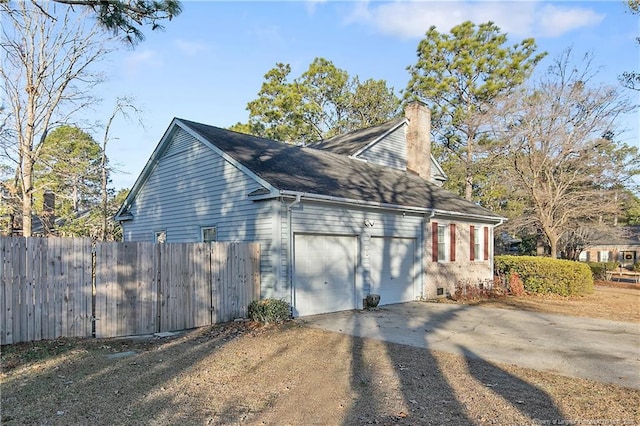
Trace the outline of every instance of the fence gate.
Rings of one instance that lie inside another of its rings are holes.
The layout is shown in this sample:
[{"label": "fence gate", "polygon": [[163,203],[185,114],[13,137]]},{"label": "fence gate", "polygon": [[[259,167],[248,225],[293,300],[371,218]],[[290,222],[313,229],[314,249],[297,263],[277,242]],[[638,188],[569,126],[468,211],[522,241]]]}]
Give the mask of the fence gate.
[{"label": "fence gate", "polygon": [[157,269],[158,245],[151,243],[133,243],[96,243],[95,295],[95,331],[96,337],[110,337],[143,334],[152,334],[158,331],[158,300]]},{"label": "fence gate", "polygon": [[250,302],[260,298],[260,280],[259,269],[260,249],[258,243],[178,243],[166,244],[144,243],[98,243],[96,247],[96,337],[112,337],[188,329],[247,316],[247,308]]}]

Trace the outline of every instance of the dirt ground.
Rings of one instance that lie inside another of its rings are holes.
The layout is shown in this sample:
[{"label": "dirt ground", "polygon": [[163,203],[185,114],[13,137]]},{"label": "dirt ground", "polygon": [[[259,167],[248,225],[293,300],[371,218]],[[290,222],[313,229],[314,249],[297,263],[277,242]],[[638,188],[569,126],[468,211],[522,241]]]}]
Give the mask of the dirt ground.
[{"label": "dirt ground", "polygon": [[[194,330],[166,338],[60,340],[3,346],[1,381],[2,424],[109,425],[197,425],[214,424],[321,425],[540,424],[631,425],[640,424],[640,390],[631,389],[449,354],[359,338],[307,328],[299,321],[264,327],[250,322],[238,322]],[[486,302],[512,309],[531,309],[640,323],[640,290],[599,286],[593,295],[578,299],[529,297]]]}]

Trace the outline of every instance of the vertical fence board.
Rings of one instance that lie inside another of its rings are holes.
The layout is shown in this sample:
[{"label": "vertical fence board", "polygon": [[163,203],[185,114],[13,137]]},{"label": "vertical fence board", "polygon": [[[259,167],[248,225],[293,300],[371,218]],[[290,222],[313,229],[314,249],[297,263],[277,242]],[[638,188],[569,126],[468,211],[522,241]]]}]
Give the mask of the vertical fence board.
[{"label": "vertical fence board", "polygon": [[219,250],[219,257],[218,270],[219,278],[217,284],[219,288],[218,322],[222,322],[226,321],[227,313],[227,305],[225,302],[228,298],[227,286],[228,280],[228,269],[230,261],[228,250],[229,245],[220,245]]},{"label": "vertical fence board", "polygon": [[170,310],[169,312],[170,289],[167,284],[171,280],[170,276],[171,274],[168,244],[160,244],[158,247],[158,276],[160,302],[159,305],[159,322],[161,332],[170,330],[169,319]]},{"label": "vertical fence board", "polygon": [[67,267],[62,261],[61,244],[61,240],[53,239],[50,243],[49,257],[51,260],[49,264],[53,269],[54,297],[54,324],[53,339],[62,336],[62,331],[66,325],[66,316],[62,315],[65,296],[66,298],[66,287],[64,284]]},{"label": "vertical fence board", "polygon": [[157,290],[155,267],[156,245],[149,243],[140,245],[138,253],[138,290],[140,294],[139,299],[139,305],[140,313],[136,327],[143,334],[150,334],[159,331],[157,328]]},{"label": "vertical fence board", "polygon": [[96,337],[112,337],[117,336],[116,330],[117,326],[115,319],[115,310],[117,271],[117,249],[118,245],[105,243],[99,243],[96,247]]},{"label": "vertical fence board", "polygon": [[252,294],[251,301],[258,300],[261,298],[260,278],[261,280],[260,271],[261,247],[259,243],[251,243],[250,248],[252,255]]},{"label": "vertical fence board", "polygon": [[52,339],[56,338],[56,323],[57,319],[56,312],[56,306],[58,297],[57,294],[58,290],[56,286],[57,280],[55,265],[57,265],[53,251],[53,243],[49,243],[47,249],[47,254],[45,262],[46,266],[46,270],[45,274],[47,278],[47,298],[46,307],[47,315],[46,334],[48,339]]},{"label": "vertical fence board", "polygon": [[106,279],[104,272],[104,265],[109,264],[103,261],[108,258],[108,246],[102,243],[97,243],[95,249],[95,255],[96,259],[95,264],[95,294],[95,333],[96,337],[101,338],[107,334],[106,325],[104,324],[102,319],[104,318],[106,309],[106,294],[105,287],[107,286]]},{"label": "vertical fence board", "polygon": [[20,341],[28,339],[27,332],[27,312],[25,307],[26,291],[26,257],[28,256],[26,244],[26,239],[20,241],[18,246],[21,251],[24,250],[24,256],[21,252],[17,257],[18,262],[17,266],[14,270],[14,274],[15,278],[14,282],[17,286],[16,288],[17,292],[14,292],[15,308],[17,315],[16,317],[18,321],[14,323],[14,336],[18,336]]},{"label": "vertical fence board", "polygon": [[17,258],[18,262],[13,272],[15,278],[14,282],[16,286],[14,291],[15,309],[16,317],[18,321],[14,323],[14,336],[19,336],[20,339],[26,339],[26,318],[24,305],[25,293],[25,276],[24,276],[26,269],[25,265],[26,257],[26,245],[25,248],[25,256],[18,256]]},{"label": "vertical fence board", "polygon": [[46,257],[44,251],[44,239],[40,238],[27,239],[27,270],[29,274],[30,288],[31,286],[33,308],[32,313],[33,317],[29,319],[29,324],[32,328],[27,338],[29,340],[42,340],[42,319],[43,313],[42,309],[46,291],[46,265],[42,266],[42,259]]},{"label": "vertical fence board", "polygon": [[[173,266],[179,270],[178,275],[179,279],[177,283],[178,287],[175,292],[177,304],[174,308],[176,312],[177,321],[175,325],[175,330],[192,328],[191,318],[193,314],[193,308],[191,304],[191,299],[188,294],[194,290],[191,281],[191,267],[188,254],[187,244],[181,243],[178,246],[180,257],[179,263],[182,267],[178,268],[178,265]],[[179,309],[180,305],[184,307],[183,309]]]},{"label": "vertical fence board", "polygon": [[80,330],[79,336],[92,336],[93,331],[92,326],[93,321],[92,317],[93,313],[93,248],[90,240],[86,239],[82,240],[82,250],[83,254],[82,259],[82,290],[81,313],[80,318],[82,326]]},{"label": "vertical fence board", "polygon": [[7,314],[6,291],[6,267],[8,264],[8,257],[9,255],[5,247],[5,239],[0,239],[0,345],[7,344],[7,333],[6,329],[8,316]]},{"label": "vertical fence board", "polygon": [[0,340],[1,345],[14,343],[12,330],[13,328],[13,276],[12,267],[16,262],[12,248],[13,244],[13,239],[5,238],[0,238],[0,254],[2,255],[0,267],[0,307],[2,311],[0,314],[0,329],[1,333]]},{"label": "vertical fence board", "polygon": [[211,313],[212,323],[219,323],[219,307],[220,287],[219,260],[220,244],[210,244],[210,256],[209,260],[210,264],[210,280],[211,282],[210,287]]},{"label": "vertical fence board", "polygon": [[64,311],[64,316],[66,324],[63,331],[63,335],[75,336],[77,325],[75,320],[76,314],[77,300],[79,296],[76,292],[77,288],[78,274],[78,257],[80,253],[74,251],[76,239],[71,237],[69,240],[61,240],[66,243],[63,255],[67,269],[66,278],[64,283],[66,296],[63,301]]}]

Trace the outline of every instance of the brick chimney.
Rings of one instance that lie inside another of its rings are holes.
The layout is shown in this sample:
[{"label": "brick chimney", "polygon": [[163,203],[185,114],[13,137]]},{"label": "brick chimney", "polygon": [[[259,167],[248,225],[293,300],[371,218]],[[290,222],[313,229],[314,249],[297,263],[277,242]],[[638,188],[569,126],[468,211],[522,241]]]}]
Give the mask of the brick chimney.
[{"label": "brick chimney", "polygon": [[42,216],[43,230],[44,234],[47,235],[51,234],[53,230],[53,226],[55,219],[55,193],[47,191],[43,195],[43,218]]},{"label": "brick chimney", "polygon": [[405,116],[408,122],[408,127],[406,133],[407,155],[407,170],[416,174],[427,180],[431,181],[431,147],[430,136],[431,122],[430,111],[427,105],[420,101],[413,101],[405,107]]}]

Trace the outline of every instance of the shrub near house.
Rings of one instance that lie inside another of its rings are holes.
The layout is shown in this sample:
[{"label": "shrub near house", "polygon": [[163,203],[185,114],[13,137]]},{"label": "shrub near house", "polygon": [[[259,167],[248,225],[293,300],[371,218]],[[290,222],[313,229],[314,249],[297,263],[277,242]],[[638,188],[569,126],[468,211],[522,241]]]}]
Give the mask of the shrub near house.
[{"label": "shrub near house", "polygon": [[593,293],[594,283],[592,274],[588,265],[573,261],[531,256],[507,256],[495,256],[495,271],[498,276],[508,277],[513,273],[517,273],[522,281],[527,292],[541,294],[557,294],[565,296]]},{"label": "shrub near house", "polygon": [[616,270],[619,266],[619,262],[586,262],[590,269],[595,280],[606,280],[606,272]]}]

